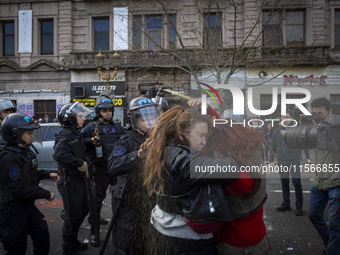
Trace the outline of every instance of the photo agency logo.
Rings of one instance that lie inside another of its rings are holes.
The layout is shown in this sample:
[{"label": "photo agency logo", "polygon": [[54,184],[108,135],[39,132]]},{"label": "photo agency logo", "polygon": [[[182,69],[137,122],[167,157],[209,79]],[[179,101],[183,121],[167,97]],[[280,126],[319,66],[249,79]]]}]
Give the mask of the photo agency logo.
[{"label": "photo agency logo", "polygon": [[[253,94],[255,88],[249,87],[246,92],[247,98],[247,105],[245,105],[245,97],[243,91],[238,87],[228,84],[217,84],[213,87],[207,84],[199,82],[199,84],[203,85],[212,91],[216,95],[222,107],[222,101],[216,90],[219,89],[228,90],[232,93],[233,103],[232,109],[234,115],[243,115],[244,117],[246,106],[247,106],[249,112],[257,116],[268,116],[275,112],[278,106],[278,88],[272,88],[272,104],[270,108],[265,110],[257,109],[254,107]],[[280,92],[281,98],[281,115],[286,115],[287,105],[294,105],[295,108],[300,110],[305,115],[312,115],[305,107],[303,104],[309,102],[311,98],[311,94],[310,91],[304,88],[296,87],[283,87]],[[259,119],[251,119],[247,121],[245,120],[238,122],[231,120],[229,121],[225,119],[214,119],[213,126],[219,125],[228,124],[232,127],[234,125],[241,125],[251,127],[262,127],[265,122],[271,122],[273,126],[275,121],[280,121],[280,119],[268,119],[263,120]],[[201,115],[207,115],[207,94],[211,97],[216,105],[217,105],[216,101],[211,92],[206,89],[200,88],[204,92],[201,96],[202,105],[201,106]],[[292,122],[294,127],[299,123],[293,119],[286,119],[281,121],[281,126],[287,127],[285,122],[289,123]],[[305,96],[302,98],[289,98],[289,94],[300,94]],[[252,124],[256,122],[256,126]],[[257,123],[260,122],[260,125]]]}]

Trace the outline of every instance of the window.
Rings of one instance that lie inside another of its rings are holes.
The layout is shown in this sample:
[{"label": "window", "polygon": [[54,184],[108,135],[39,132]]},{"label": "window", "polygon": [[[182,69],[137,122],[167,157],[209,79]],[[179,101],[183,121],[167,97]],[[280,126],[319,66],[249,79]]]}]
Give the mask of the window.
[{"label": "window", "polygon": [[270,12],[264,11],[262,15],[264,28],[263,29],[263,46],[281,46],[282,44],[282,32],[280,22],[280,14],[273,11]]},{"label": "window", "polygon": [[176,47],[176,16],[174,15],[170,15],[169,18],[169,48],[171,49],[175,49]]},{"label": "window", "polygon": [[141,28],[142,23],[140,22],[142,21],[141,16],[134,16],[133,23],[133,48],[136,49],[141,49],[141,32],[142,32]]},{"label": "window", "polygon": [[53,20],[42,20],[41,23],[41,55],[53,55],[54,53],[54,24]]},{"label": "window", "polygon": [[222,40],[221,19],[221,13],[209,13],[204,15],[204,29],[203,33],[204,39],[204,46],[205,48],[210,47],[220,47],[222,44]]},{"label": "window", "polygon": [[302,11],[288,11],[286,12],[287,30],[287,46],[291,46],[300,47],[304,46],[304,19],[304,12]]},{"label": "window", "polygon": [[163,45],[163,17],[161,16],[148,16],[147,18],[146,16],[147,24],[147,46],[149,50],[155,49],[155,48],[164,46]]},{"label": "window", "polygon": [[52,119],[54,119],[56,115],[56,100],[34,100],[34,111],[35,109],[34,115],[36,118],[37,119],[42,118],[46,115],[47,115]]},{"label": "window", "polygon": [[[263,38],[263,46],[286,46],[301,47],[305,45],[305,16],[304,11],[283,11],[279,12],[274,10],[269,10],[267,11],[263,11],[262,15],[263,29],[262,40]],[[285,16],[285,19],[282,18]]]},{"label": "window", "polygon": [[331,94],[330,96],[330,100],[332,107],[333,111],[332,109],[333,114],[340,115],[340,94]]},{"label": "window", "polygon": [[12,21],[8,22],[3,22],[2,25],[3,25],[2,28],[3,34],[2,36],[3,40],[3,56],[14,56],[15,54],[15,47],[14,28],[14,22]]},{"label": "window", "polygon": [[139,15],[133,16],[133,25],[132,23],[133,32],[132,39],[133,49],[144,49],[153,50],[159,48],[164,48],[175,49],[177,37],[176,36],[176,15],[172,14],[167,15]]},{"label": "window", "polygon": [[335,10],[335,23],[334,21],[335,25],[335,47],[340,47],[340,10]]},{"label": "window", "polygon": [[97,51],[101,50],[104,51],[109,50],[109,18],[98,18],[94,19],[94,50]]}]

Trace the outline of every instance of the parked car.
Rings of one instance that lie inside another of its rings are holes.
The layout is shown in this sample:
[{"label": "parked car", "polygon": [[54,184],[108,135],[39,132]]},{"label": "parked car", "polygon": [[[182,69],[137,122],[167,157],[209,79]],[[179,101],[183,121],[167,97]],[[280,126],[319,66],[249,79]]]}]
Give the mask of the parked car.
[{"label": "parked car", "polygon": [[54,143],[57,135],[61,129],[61,126],[59,126],[59,123],[40,123],[41,128],[34,130],[34,134],[35,138],[33,144],[39,152],[37,156],[38,160],[38,170],[42,170],[55,171],[57,170],[57,162],[53,159],[52,155],[54,154]]}]

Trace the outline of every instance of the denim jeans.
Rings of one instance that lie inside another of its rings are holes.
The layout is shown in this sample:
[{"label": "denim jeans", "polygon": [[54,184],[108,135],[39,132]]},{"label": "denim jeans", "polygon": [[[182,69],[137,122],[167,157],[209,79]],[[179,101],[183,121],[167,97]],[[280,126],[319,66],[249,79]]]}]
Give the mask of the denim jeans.
[{"label": "denim jeans", "polygon": [[295,205],[298,206],[302,206],[303,204],[303,198],[301,180],[301,175],[299,165],[300,167],[300,162],[296,162],[289,164],[282,164],[279,162],[279,166],[282,166],[282,169],[291,169],[290,172],[285,172],[283,171],[279,173],[280,175],[282,187],[283,200],[283,204],[290,205],[290,194],[289,179],[289,175],[291,175],[293,186],[294,184],[295,190]]},{"label": "denim jeans", "polygon": [[[320,190],[311,185],[310,188],[310,198],[309,217],[314,226],[323,240],[327,251],[326,255],[331,255],[340,254],[340,187],[336,187],[331,189],[327,191]],[[330,202],[328,213],[329,213],[329,225],[326,224],[324,217],[324,211],[326,207],[328,202]]]}]

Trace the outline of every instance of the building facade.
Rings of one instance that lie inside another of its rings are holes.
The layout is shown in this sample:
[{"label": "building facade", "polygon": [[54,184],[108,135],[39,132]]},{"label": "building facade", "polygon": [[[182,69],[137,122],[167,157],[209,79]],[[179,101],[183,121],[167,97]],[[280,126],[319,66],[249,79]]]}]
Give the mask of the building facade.
[{"label": "building facade", "polygon": [[[54,118],[61,106],[70,101],[79,101],[89,106],[93,106],[95,97],[106,90],[105,81],[99,77],[95,60],[99,50],[105,58],[102,72],[108,66],[111,74],[115,65],[119,68],[116,79],[110,81],[109,87],[116,95],[116,117],[124,121],[127,102],[134,97],[145,93],[148,87],[158,84],[184,94],[188,95],[198,91],[197,80],[214,86],[218,84],[233,84],[243,90],[246,98],[252,96],[255,109],[269,109],[273,101],[273,88],[278,90],[278,101],[280,106],[281,89],[285,87],[305,88],[311,92],[311,99],[321,96],[326,96],[331,100],[336,110],[340,109],[340,2],[329,0],[269,1],[255,0],[235,0],[233,6],[227,1],[182,1],[178,0],[156,1],[113,1],[75,0],[71,1],[43,0],[38,1],[28,0],[0,0],[0,98],[7,98],[15,101],[20,111],[39,117],[47,114]],[[171,102],[180,102],[178,97],[167,94]],[[227,108],[232,104],[228,96],[223,94]],[[279,107],[269,115],[274,118],[280,114]],[[112,61],[111,57],[116,50],[121,57]],[[292,98],[302,98],[299,93],[293,93]],[[252,95],[245,93],[252,87]],[[251,116],[251,112],[245,105],[247,114]]]}]

